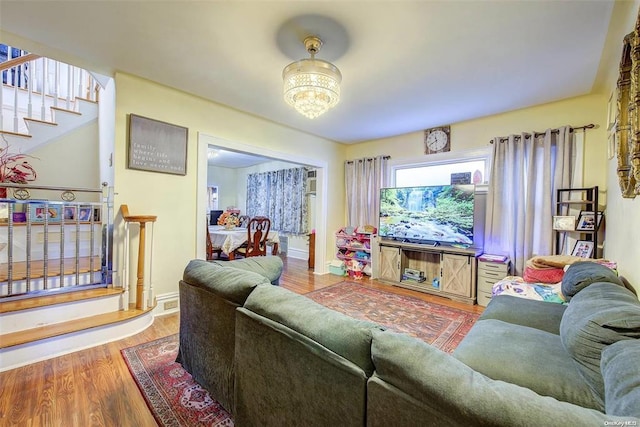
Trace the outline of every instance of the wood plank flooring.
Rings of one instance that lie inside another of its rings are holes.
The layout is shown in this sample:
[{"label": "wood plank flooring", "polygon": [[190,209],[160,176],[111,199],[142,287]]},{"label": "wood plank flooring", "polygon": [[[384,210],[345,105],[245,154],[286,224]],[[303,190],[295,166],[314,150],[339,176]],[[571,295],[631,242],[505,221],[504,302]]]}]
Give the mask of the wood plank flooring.
[{"label": "wood plank flooring", "polygon": [[[0,426],[66,427],[71,426],[103,426],[131,427],[157,426],[120,353],[122,349],[176,333],[179,329],[179,314],[158,316],[151,327],[136,335],[117,341],[8,371],[0,373]],[[298,293],[305,293],[341,282],[344,278],[333,275],[316,275],[307,269],[307,261],[287,259],[281,281],[281,286]],[[373,280],[363,279],[360,283],[400,294],[413,296],[428,301],[433,301],[479,314],[483,308],[387,285]]]}]

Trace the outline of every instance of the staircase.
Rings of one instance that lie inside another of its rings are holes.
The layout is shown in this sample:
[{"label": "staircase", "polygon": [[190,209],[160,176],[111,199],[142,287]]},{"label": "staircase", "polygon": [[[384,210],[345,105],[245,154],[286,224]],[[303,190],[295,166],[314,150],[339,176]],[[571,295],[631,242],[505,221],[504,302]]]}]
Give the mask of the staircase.
[{"label": "staircase", "polygon": [[[75,236],[79,249],[84,231],[74,225],[37,224],[13,222],[11,213],[19,203],[8,198],[2,205],[9,206],[9,220],[0,218],[0,269],[0,290],[0,372],[136,334],[152,324],[155,299],[151,291],[144,290],[154,304],[129,304],[128,284],[114,285],[103,280],[101,285],[79,286],[83,284],[78,278],[78,254],[75,255],[75,272],[67,274],[66,260],[74,261],[73,251],[69,254],[60,249],[56,256],[56,240],[67,233]],[[98,98],[101,86],[98,80],[88,71],[0,44],[0,130],[1,148],[10,147],[10,152],[28,154],[98,119]],[[13,237],[26,233],[27,240],[36,239],[26,247],[35,246],[39,235],[46,247],[48,238],[54,242],[49,250],[52,264],[59,272],[37,270],[38,258],[29,248],[25,261],[14,255],[26,256],[16,249],[13,257],[6,244],[22,246],[22,242],[13,242]],[[103,217],[95,225],[105,230],[107,242],[113,234],[111,200],[103,199]],[[17,272],[25,267],[17,264],[29,265],[25,287],[18,287],[26,281],[16,280],[12,290],[12,277],[20,279]],[[16,197],[21,185],[7,185]],[[74,204],[66,200],[50,202],[65,206]],[[35,186],[40,191],[54,190],[45,186]],[[113,265],[110,259],[106,265]],[[103,251],[109,254],[110,248]]]},{"label": "staircase", "polygon": [[0,93],[0,135],[14,150],[26,154],[60,137],[77,128],[97,119],[98,115],[98,99],[100,84],[88,71],[47,58],[40,57],[5,45],[0,45],[0,54],[7,51],[9,58],[0,64],[0,71],[2,75],[2,89]]}]

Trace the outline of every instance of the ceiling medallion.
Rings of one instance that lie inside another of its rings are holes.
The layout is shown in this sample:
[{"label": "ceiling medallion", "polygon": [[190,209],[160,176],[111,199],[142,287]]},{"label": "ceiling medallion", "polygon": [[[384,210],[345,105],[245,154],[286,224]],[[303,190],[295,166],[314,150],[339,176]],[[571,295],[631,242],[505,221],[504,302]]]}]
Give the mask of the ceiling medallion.
[{"label": "ceiling medallion", "polygon": [[314,35],[304,38],[304,45],[311,58],[299,60],[286,66],[283,71],[283,79],[284,83],[283,92],[285,101],[303,115],[308,118],[313,119],[321,115],[338,104],[340,97],[340,85],[342,77],[337,67],[329,62],[315,58],[322,45],[322,40]]}]

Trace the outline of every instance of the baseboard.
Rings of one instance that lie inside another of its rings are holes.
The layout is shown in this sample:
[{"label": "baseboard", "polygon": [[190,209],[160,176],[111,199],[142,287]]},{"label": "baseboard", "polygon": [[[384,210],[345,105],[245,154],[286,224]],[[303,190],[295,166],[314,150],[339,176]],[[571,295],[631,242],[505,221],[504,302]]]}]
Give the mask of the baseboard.
[{"label": "baseboard", "polygon": [[287,257],[290,258],[305,260],[308,260],[309,256],[308,250],[302,250],[289,247],[287,253]]},{"label": "baseboard", "polygon": [[171,292],[164,294],[160,295],[156,295],[156,300],[157,304],[153,311],[154,317],[179,312],[179,292]]}]

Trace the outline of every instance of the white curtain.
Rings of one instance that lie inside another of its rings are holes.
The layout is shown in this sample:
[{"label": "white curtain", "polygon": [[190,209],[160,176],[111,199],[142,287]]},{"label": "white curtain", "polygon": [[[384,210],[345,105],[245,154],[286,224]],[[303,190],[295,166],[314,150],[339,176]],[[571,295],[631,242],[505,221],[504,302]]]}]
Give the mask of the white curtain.
[{"label": "white curtain", "polygon": [[533,256],[552,254],[553,246],[552,217],[555,211],[556,189],[571,187],[573,160],[573,133],[569,125],[555,130],[550,129],[543,133],[512,135],[507,138],[494,138],[493,143],[492,169],[487,198],[486,220],[484,249],[486,253],[509,255],[518,275],[522,275],[527,260]]},{"label": "white curtain", "polygon": [[378,156],[374,158],[367,158],[345,161],[345,180],[347,212],[347,225],[355,226],[364,225],[372,225],[377,226],[379,213],[380,194],[380,190],[383,186],[387,173],[388,162],[389,156]]}]

